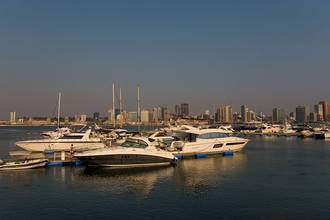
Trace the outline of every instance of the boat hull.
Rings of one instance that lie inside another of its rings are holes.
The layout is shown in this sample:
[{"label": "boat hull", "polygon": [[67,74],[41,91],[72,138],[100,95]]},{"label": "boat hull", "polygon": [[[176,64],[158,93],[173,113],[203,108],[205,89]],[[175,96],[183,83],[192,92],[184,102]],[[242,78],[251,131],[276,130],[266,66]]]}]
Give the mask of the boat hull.
[{"label": "boat hull", "polygon": [[132,154],[116,154],[112,155],[105,155],[95,156],[97,155],[89,156],[75,156],[80,160],[82,161],[86,164],[90,166],[116,167],[130,167],[153,166],[158,166],[169,165],[176,162],[175,158],[170,158],[150,155]]},{"label": "boat hull", "polygon": [[29,169],[36,168],[45,167],[47,163],[47,160],[42,160],[40,161],[28,163],[11,163],[5,164],[0,166],[0,170],[14,170]]},{"label": "boat hull", "polygon": [[210,155],[215,154],[219,154],[227,152],[235,152],[240,151],[245,147],[249,140],[245,139],[239,139],[237,140],[228,141],[216,140],[203,143],[186,143],[181,151],[175,151],[172,153],[176,156],[191,156],[199,154],[205,154]]}]

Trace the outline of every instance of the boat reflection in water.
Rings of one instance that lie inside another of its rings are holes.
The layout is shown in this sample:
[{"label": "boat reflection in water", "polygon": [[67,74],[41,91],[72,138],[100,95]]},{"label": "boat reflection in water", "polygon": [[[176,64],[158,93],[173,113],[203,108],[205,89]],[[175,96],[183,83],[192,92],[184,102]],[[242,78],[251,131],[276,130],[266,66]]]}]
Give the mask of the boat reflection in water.
[{"label": "boat reflection in water", "polygon": [[143,199],[154,191],[156,192],[163,193],[163,189],[169,187],[174,187],[180,191],[190,195],[197,196],[203,195],[219,185],[224,185],[228,179],[237,178],[244,172],[248,158],[244,152],[240,152],[228,157],[217,156],[201,159],[185,159],[179,162],[177,166],[161,167],[145,167],[125,169],[111,168],[89,168],[69,166],[65,167],[61,167],[43,168],[34,170],[8,171],[0,172],[0,180],[3,186],[19,191],[27,191],[36,186],[40,187],[40,183],[48,179],[48,183],[42,186],[54,190],[65,188],[69,186],[76,190],[104,194],[121,195],[131,193],[140,199]]},{"label": "boat reflection in water", "polygon": [[123,169],[101,168],[86,168],[80,175],[84,183],[96,186],[98,190],[118,194],[127,192],[131,192],[139,196],[144,196],[150,193],[155,186],[160,183],[174,182],[176,187],[185,193],[195,195],[205,193],[211,188],[223,183],[229,176],[238,175],[244,171],[248,158],[244,151],[228,157],[217,156],[201,159],[187,159],[180,161],[176,167],[153,167],[145,168]]},{"label": "boat reflection in water", "polygon": [[86,168],[81,172],[80,176],[85,184],[89,184],[95,186],[100,190],[106,192],[117,194],[128,192],[134,193],[137,197],[148,195],[154,187],[157,182],[162,182],[166,181],[173,176],[173,173],[175,168],[171,167],[142,167],[138,168],[120,169],[114,168]]},{"label": "boat reflection in water", "polygon": [[175,183],[178,188],[184,191],[184,193],[195,195],[199,195],[205,193],[207,193],[210,188],[215,187],[225,182],[227,178],[238,175],[243,172],[245,168],[248,161],[247,155],[243,152],[239,152],[232,156],[221,157],[217,156],[203,159],[199,159],[183,160],[178,166],[175,170],[174,178]]}]

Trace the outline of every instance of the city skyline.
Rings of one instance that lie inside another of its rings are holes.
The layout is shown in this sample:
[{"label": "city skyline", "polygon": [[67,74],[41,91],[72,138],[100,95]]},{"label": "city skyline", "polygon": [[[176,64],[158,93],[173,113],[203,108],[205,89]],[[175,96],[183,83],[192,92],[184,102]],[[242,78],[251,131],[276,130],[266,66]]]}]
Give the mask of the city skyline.
[{"label": "city skyline", "polygon": [[155,106],[166,105],[172,113],[176,103],[189,103],[190,114],[199,114],[208,109],[213,112],[213,105],[231,105],[234,112],[239,112],[241,105],[245,103],[256,112],[272,113],[272,109],[276,106],[294,112],[297,105],[309,105],[312,109],[314,104],[322,100],[330,100],[330,62],[330,32],[328,26],[330,2],[315,3],[308,1],[279,1],[273,2],[249,1],[181,2],[168,1],[164,2],[145,1],[139,2],[80,2],[78,7],[74,1],[1,1],[0,6],[0,25],[2,35],[0,57],[1,90],[0,97],[1,104],[0,119],[8,120],[10,112],[16,112],[18,116],[48,116],[52,114],[56,105],[58,92],[63,92],[62,115],[86,114],[90,115],[99,111],[103,117],[112,106],[112,95],[111,84],[122,85],[124,105],[130,111],[136,109],[136,85],[141,84],[141,107],[149,109]]}]

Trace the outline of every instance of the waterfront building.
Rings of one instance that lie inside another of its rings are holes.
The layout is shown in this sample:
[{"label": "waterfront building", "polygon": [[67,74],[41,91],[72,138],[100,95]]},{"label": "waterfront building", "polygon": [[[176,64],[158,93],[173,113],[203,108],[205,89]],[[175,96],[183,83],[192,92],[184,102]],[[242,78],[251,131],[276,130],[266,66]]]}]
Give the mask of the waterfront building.
[{"label": "waterfront building", "polygon": [[246,104],[245,104],[241,106],[241,122],[243,123],[247,123],[247,114],[248,110]]},{"label": "waterfront building", "polygon": [[158,121],[162,121],[163,119],[162,111],[162,107],[158,107],[157,109]]},{"label": "waterfront building", "polygon": [[297,106],[296,109],[296,122],[299,123],[304,123],[308,121],[310,112],[309,107],[310,106]]},{"label": "waterfront building", "polygon": [[86,114],[82,114],[81,116],[80,114],[80,122],[84,122],[82,123],[86,122],[87,118],[87,115]]},{"label": "waterfront building", "polygon": [[151,111],[144,109],[141,111],[141,122],[144,123],[149,123],[150,121],[150,117],[148,116],[150,116],[149,112]]},{"label": "waterfront building", "polygon": [[281,123],[285,122],[286,118],[286,113],[284,109],[282,108],[274,108],[273,111],[273,116],[272,118],[273,122],[277,123]]},{"label": "waterfront building", "polygon": [[310,112],[309,121],[312,122],[317,122],[318,119],[317,114],[316,112]]},{"label": "waterfront building", "polygon": [[327,101],[322,101],[318,103],[322,105],[322,107],[323,113],[322,111],[323,115],[323,120],[328,120],[328,105]]},{"label": "waterfront building", "polygon": [[158,118],[158,108],[154,107],[152,110],[152,122],[157,123],[158,123],[159,119]]},{"label": "waterfront building", "polygon": [[323,108],[322,104],[319,103],[319,104],[314,105],[314,111],[317,115],[317,121],[323,121]]},{"label": "waterfront building", "polygon": [[163,121],[165,123],[167,123],[169,120],[169,113],[167,107],[163,107],[162,109]]},{"label": "waterfront building", "polygon": [[175,116],[179,116],[181,113],[180,106],[176,104],[175,107]]},{"label": "waterfront building", "polygon": [[10,112],[10,124],[15,124],[16,122],[16,112]]},{"label": "waterfront building", "polygon": [[248,110],[247,115],[247,122],[255,121],[256,119],[256,115],[254,111],[250,110]]},{"label": "waterfront building", "polygon": [[232,123],[233,119],[232,107],[229,105],[225,105],[227,106],[223,106],[217,109],[216,111],[215,118],[216,116],[216,121],[222,123]]},{"label": "waterfront building", "polygon": [[296,120],[296,113],[294,112],[290,112],[289,116],[290,120],[296,121],[294,120]]},{"label": "waterfront building", "polygon": [[182,103],[181,106],[181,114],[183,117],[188,116],[189,116],[189,104],[185,103]]},{"label": "waterfront building", "polygon": [[98,112],[94,112],[93,117],[93,121],[95,122],[99,120],[100,113]]},{"label": "waterfront building", "polygon": [[75,114],[74,118],[75,122],[80,122],[80,115],[79,114]]},{"label": "waterfront building", "polygon": [[[65,120],[64,120],[66,124],[68,124],[70,120],[69,121],[69,116],[65,116]],[[48,123],[48,119],[47,117],[47,121]]]},{"label": "waterfront building", "polygon": [[137,112],[128,112],[128,116],[129,122],[134,123],[138,122],[137,121]]},{"label": "waterfront building", "polygon": [[51,117],[47,117],[46,122],[48,123],[46,124],[51,124]]}]

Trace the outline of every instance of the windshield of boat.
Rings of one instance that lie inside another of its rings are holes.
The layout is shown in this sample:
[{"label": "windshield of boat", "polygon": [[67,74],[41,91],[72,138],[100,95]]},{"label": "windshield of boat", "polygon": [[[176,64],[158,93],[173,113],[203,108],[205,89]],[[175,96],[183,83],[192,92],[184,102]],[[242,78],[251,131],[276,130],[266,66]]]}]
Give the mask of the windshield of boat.
[{"label": "windshield of boat", "polygon": [[206,139],[221,138],[227,137],[230,136],[226,133],[216,132],[210,132],[212,133],[207,133],[198,135],[198,138],[202,139]]},{"label": "windshield of boat", "polygon": [[148,145],[145,141],[137,139],[128,139],[120,145],[123,147],[127,147],[140,148],[144,148],[148,147]]}]

